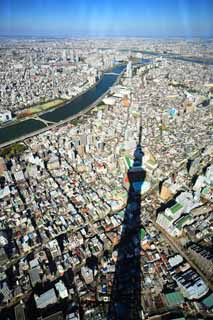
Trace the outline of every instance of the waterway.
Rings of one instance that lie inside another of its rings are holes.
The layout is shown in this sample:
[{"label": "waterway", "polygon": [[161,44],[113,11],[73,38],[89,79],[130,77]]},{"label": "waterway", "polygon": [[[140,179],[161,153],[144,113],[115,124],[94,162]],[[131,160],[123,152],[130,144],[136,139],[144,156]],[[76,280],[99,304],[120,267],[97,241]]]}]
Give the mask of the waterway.
[{"label": "waterway", "polygon": [[[85,93],[77,97],[63,106],[48,111],[40,116],[41,119],[52,122],[57,124],[78,114],[82,111],[85,110],[101,97],[115,83],[120,74],[124,71],[125,67],[123,64],[122,66],[118,66],[112,69],[110,74],[105,73],[103,77],[99,83],[90,89]],[[40,131],[45,130],[46,126],[43,122],[33,119],[29,119],[6,127],[0,128],[0,145],[3,144],[10,143],[10,141],[17,140],[23,137]],[[143,55],[162,56],[167,58],[208,65],[213,65],[213,62],[209,61],[202,61],[202,59],[193,59],[185,57],[179,55],[158,53],[150,51],[146,51],[132,50],[135,52],[139,52],[143,54]],[[140,64],[146,64],[151,61],[148,59],[142,59]],[[51,127],[49,125],[47,128]]]},{"label": "waterway", "polygon": [[109,89],[115,82],[122,71],[124,70],[125,66],[120,66],[113,69],[111,73],[117,73],[117,75],[115,74],[105,74],[102,79],[98,85],[92,88],[85,93],[79,96],[71,102],[67,104],[52,111],[51,110],[40,117],[41,118],[47,121],[58,122],[66,119],[67,118],[79,113],[81,111],[85,109],[89,106],[91,105]]},{"label": "waterway", "polygon": [[213,61],[206,61],[201,59],[203,58],[194,58],[186,57],[172,53],[161,53],[149,51],[139,51],[135,50],[135,52],[139,52],[145,55],[149,55],[154,56],[161,57],[161,56],[166,58],[171,59],[183,61],[195,63],[209,65],[213,65]]},{"label": "waterway", "polygon": [[[44,120],[53,122],[57,124],[58,123],[78,114],[80,112],[86,109],[101,97],[114,84],[119,76],[124,70],[126,66],[122,65],[123,66],[118,66],[112,69],[110,74],[105,73],[103,77],[100,82],[89,90],[63,106],[54,109],[47,112],[43,114],[40,118]],[[31,133],[34,133],[45,128],[46,126],[43,122],[33,119],[29,119],[12,125],[0,128],[0,144],[3,144],[7,142],[12,141],[21,137],[26,136]]]},{"label": "waterway", "polygon": [[[179,54],[173,53],[165,53],[150,51],[142,51],[136,48],[130,49],[124,48],[119,50],[122,52],[128,52],[141,53],[144,57],[144,55],[148,55],[157,57],[161,57],[161,56],[165,58],[179,60],[189,62],[196,63],[200,64],[213,65],[213,61],[211,58],[210,61],[206,60],[205,60],[201,57],[191,57],[183,56]],[[100,48],[98,49],[104,50],[108,50],[111,48]],[[144,58],[143,60],[145,60]]]},{"label": "waterway", "polygon": [[24,135],[26,135],[42,129],[46,127],[45,124],[40,121],[34,120],[35,119],[31,119],[17,123],[13,125],[2,128],[0,128],[0,144],[4,143],[8,141],[16,139]]}]

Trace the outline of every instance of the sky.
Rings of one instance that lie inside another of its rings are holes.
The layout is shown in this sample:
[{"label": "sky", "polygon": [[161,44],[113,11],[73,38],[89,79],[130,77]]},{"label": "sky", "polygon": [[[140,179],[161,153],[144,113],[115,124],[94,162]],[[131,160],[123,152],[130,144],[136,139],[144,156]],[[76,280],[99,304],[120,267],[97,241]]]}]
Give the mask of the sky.
[{"label": "sky", "polygon": [[213,36],[213,0],[111,0],[0,0],[0,35],[41,36],[135,36],[158,37],[169,37],[173,36],[178,37],[209,37]]}]

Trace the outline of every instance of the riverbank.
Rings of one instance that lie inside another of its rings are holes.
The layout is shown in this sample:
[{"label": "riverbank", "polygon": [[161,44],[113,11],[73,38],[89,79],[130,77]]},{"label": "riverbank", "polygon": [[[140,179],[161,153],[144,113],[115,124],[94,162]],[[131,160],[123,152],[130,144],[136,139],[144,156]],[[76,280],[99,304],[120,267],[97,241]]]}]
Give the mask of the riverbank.
[{"label": "riverbank", "polygon": [[70,99],[65,100],[60,98],[50,101],[48,101],[39,105],[35,105],[27,109],[22,110],[24,111],[22,112],[27,114],[22,117],[18,117],[14,118],[8,123],[3,124],[0,126],[0,130],[2,128],[13,126],[12,125],[20,123],[21,121],[25,121],[31,119],[35,119],[48,111],[53,111],[57,108],[62,107],[71,102],[94,87],[102,80],[104,73],[103,73],[98,81],[88,88],[87,88],[80,93]]},{"label": "riverbank", "polygon": [[204,58],[199,57],[189,56],[182,56],[178,54],[174,53],[164,53],[160,52],[146,51],[137,51],[145,55],[149,55],[154,56],[161,57],[161,56],[166,58],[180,60],[188,62],[203,64],[209,65],[213,65],[213,59],[202,57]]},{"label": "riverbank", "polygon": [[[120,71],[120,74],[116,75],[110,75],[104,74],[102,79],[99,82],[99,84],[95,84],[91,90],[91,88],[85,93],[76,98],[72,101],[59,108],[60,109],[51,110],[44,115],[52,117],[55,111],[56,115],[56,120],[57,118],[58,112],[61,112],[62,108],[69,108],[69,110],[65,110],[65,115],[72,112],[73,114],[61,120],[59,117],[57,122],[48,126],[45,126],[40,120],[30,119],[17,124],[16,126],[21,125],[23,128],[23,124],[32,131],[24,135],[24,131],[19,137],[5,141],[0,144],[0,148],[2,148],[37,135],[54,128],[58,126],[64,125],[64,124],[80,117],[84,114],[88,112],[98,104],[110,90],[112,86],[118,83],[121,77],[125,71],[125,66],[113,68],[113,72]],[[38,123],[39,128],[34,130],[33,131],[33,126],[36,123],[31,123],[28,127],[26,121],[34,121]],[[7,130],[9,135],[9,130],[12,126],[8,127],[2,130]],[[0,129],[0,142],[2,137],[1,132],[2,129]],[[100,87],[101,83],[105,80],[105,81],[101,88]],[[43,119],[48,122],[48,119],[41,117]],[[15,129],[14,135],[18,133]],[[89,103],[92,99],[93,101]],[[88,101],[85,100],[88,98]],[[7,134],[7,132],[4,133]]]},{"label": "riverbank", "polygon": [[[124,63],[119,63],[116,67],[112,68],[109,69],[102,73],[99,79],[93,85],[88,88],[85,89],[80,93],[68,100],[60,99],[58,99],[44,103],[47,104],[52,103],[57,100],[58,102],[60,103],[55,103],[55,105],[47,106],[46,111],[45,108],[44,108],[40,110],[35,110],[34,114],[30,114],[25,117],[11,121],[10,122],[0,126],[0,133],[4,131],[5,131],[5,137],[8,133],[8,137],[10,135],[9,132],[9,128],[13,129],[16,124],[17,129],[18,133],[21,127],[26,129],[28,132],[28,129],[25,122],[31,120],[32,128],[36,126],[35,123],[36,120],[39,124],[37,129],[40,130],[40,124],[43,123],[45,127],[59,121],[50,120],[48,121],[49,120],[41,117],[44,115],[44,117],[46,113],[52,112],[59,108],[64,107],[72,103],[78,98],[84,95],[93,89],[93,88],[97,87],[102,80],[105,74],[106,75],[116,75],[118,74],[112,72],[120,68],[124,68],[126,64]],[[33,108],[37,108],[36,104],[35,106],[30,107],[29,109]],[[1,134],[0,136],[0,145],[1,143]],[[4,130],[1,130],[5,128],[8,128]],[[19,124],[22,122],[24,124]],[[43,106],[43,104],[40,105]]]},{"label": "riverbank", "polygon": [[18,119],[25,118],[25,117],[38,115],[43,112],[51,109],[57,107],[61,106],[62,104],[66,102],[66,100],[64,99],[59,98],[57,99],[50,101],[35,105],[31,107],[24,110],[22,111],[24,112],[19,113],[16,118]]}]

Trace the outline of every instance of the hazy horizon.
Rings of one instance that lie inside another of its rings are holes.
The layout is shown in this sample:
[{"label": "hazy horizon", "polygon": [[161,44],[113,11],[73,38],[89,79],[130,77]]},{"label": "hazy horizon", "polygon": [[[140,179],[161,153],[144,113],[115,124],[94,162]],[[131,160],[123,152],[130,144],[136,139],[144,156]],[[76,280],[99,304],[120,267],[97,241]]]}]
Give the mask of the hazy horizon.
[{"label": "hazy horizon", "polygon": [[85,0],[73,1],[63,0],[59,2],[55,0],[38,1],[26,0],[0,0],[0,36],[16,37],[20,36],[49,37],[137,37],[160,38],[176,37],[179,38],[191,38],[198,37],[207,38],[213,36],[213,21],[212,17],[213,7],[213,1],[209,0],[204,0],[200,1],[196,0],[150,0],[149,2],[136,0],[119,0],[115,1],[109,0],[105,0],[101,1],[95,0],[91,3]]}]

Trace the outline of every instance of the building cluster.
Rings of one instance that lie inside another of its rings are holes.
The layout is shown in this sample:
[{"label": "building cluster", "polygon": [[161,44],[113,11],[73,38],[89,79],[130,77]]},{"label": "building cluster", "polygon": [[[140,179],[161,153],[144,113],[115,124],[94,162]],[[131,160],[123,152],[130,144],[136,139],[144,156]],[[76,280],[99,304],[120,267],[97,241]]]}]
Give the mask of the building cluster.
[{"label": "building cluster", "polygon": [[[0,158],[0,307],[10,307],[21,301],[29,310],[29,301],[33,300],[35,318],[49,311],[51,307],[65,303],[71,307],[65,310],[68,319],[79,319],[79,310],[84,313],[84,319],[105,319],[110,301],[118,256],[118,246],[121,239],[130,183],[127,171],[135,165],[135,149],[140,141],[144,154],[142,166],[146,173],[143,183],[133,182],[134,191],[141,194],[140,215],[138,223],[139,240],[135,234],[122,253],[130,258],[140,257],[140,280],[142,319],[150,319],[155,315],[177,310],[183,317],[212,314],[213,309],[211,240],[212,230],[213,151],[212,146],[212,98],[211,67],[180,61],[156,57],[151,64],[135,66],[130,63],[124,75],[103,100],[88,114],[83,115],[77,125],[71,122],[51,129],[39,135],[25,140],[26,150],[11,158]],[[127,290],[132,277],[126,277],[123,290]],[[133,213],[129,223],[134,229],[136,224]],[[58,58],[60,63],[66,57],[63,50],[63,56]],[[4,62],[12,59],[12,51]],[[133,203],[130,212],[135,213]],[[41,52],[33,54],[44,56]]]},{"label": "building cluster", "polygon": [[127,59],[127,54],[112,50],[101,50],[94,44],[88,44],[83,50],[77,41],[73,43],[72,41],[57,41],[53,42],[45,41],[25,41],[21,42],[1,42],[0,47],[0,110],[0,122],[5,122],[11,119],[10,111],[14,115],[21,113],[31,106],[39,105],[45,102],[61,99],[68,100],[80,94],[96,83],[101,76],[103,71],[112,68],[115,64]]},{"label": "building cluster", "polygon": [[[184,56],[190,59],[199,60],[206,62],[212,62],[212,40],[209,39],[209,43],[204,39],[200,39],[198,42],[198,39],[173,39],[175,38],[167,39],[163,39],[143,38],[145,39],[137,38],[132,38],[127,40],[126,38],[114,39],[101,39],[101,47],[106,49],[111,48],[120,49],[129,51],[138,50],[144,53],[151,53],[164,55],[169,54],[176,56]],[[95,41],[98,42],[98,40]]]}]

